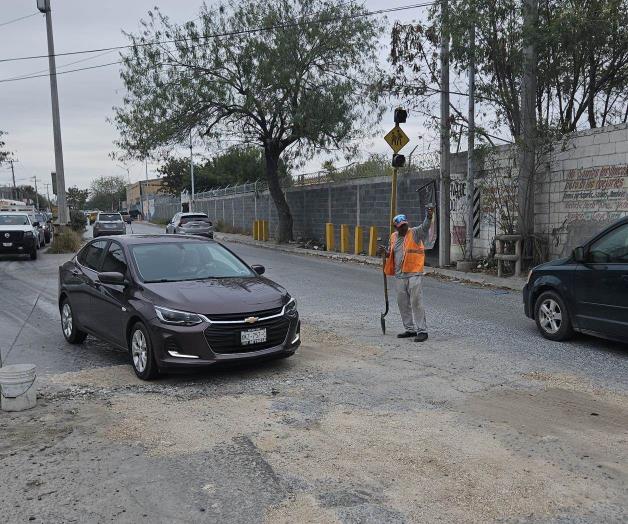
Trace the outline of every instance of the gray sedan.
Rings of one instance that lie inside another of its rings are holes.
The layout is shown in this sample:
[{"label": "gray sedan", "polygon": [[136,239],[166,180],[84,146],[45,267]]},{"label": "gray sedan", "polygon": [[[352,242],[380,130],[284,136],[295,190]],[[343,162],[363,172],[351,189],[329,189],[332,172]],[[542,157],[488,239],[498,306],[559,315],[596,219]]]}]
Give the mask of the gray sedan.
[{"label": "gray sedan", "polygon": [[209,238],[213,238],[214,234],[213,224],[205,213],[189,213],[180,212],[175,215],[171,221],[166,227],[166,234],[179,234],[203,236]]},{"label": "gray sedan", "polygon": [[99,212],[93,226],[93,237],[96,238],[105,235],[122,235],[126,234],[126,226],[120,213],[109,213]]}]

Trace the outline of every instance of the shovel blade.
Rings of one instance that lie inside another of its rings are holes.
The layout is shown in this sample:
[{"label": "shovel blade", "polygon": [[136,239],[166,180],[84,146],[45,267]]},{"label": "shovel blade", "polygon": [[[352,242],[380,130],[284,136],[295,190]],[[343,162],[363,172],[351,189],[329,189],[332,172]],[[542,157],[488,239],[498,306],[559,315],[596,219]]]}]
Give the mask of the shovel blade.
[{"label": "shovel blade", "polygon": [[386,326],[385,315],[381,313],[380,320],[382,332],[384,334],[386,334]]}]

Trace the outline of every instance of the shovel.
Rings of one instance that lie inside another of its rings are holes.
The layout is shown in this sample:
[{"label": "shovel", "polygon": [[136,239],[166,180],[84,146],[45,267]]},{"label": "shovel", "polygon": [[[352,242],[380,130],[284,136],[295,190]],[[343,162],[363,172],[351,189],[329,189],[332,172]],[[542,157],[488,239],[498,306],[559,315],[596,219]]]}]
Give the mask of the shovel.
[{"label": "shovel", "polygon": [[[385,310],[382,314],[381,312],[380,319],[382,332],[385,336],[386,330],[386,323],[385,318],[389,311],[389,300],[388,296],[387,275],[383,270],[384,286],[385,306]],[[383,258],[384,264],[383,268],[385,267],[386,257],[385,252]]]}]

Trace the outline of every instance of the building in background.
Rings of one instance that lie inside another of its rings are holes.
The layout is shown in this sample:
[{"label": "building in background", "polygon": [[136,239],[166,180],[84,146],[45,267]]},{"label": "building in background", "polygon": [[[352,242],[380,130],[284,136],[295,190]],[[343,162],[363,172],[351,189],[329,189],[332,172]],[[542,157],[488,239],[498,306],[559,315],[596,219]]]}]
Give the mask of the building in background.
[{"label": "building in background", "polygon": [[148,212],[148,201],[146,197],[159,194],[163,186],[163,180],[158,178],[153,179],[144,180],[128,185],[126,189],[126,209],[128,210],[132,217],[136,218],[140,215],[144,217]]}]

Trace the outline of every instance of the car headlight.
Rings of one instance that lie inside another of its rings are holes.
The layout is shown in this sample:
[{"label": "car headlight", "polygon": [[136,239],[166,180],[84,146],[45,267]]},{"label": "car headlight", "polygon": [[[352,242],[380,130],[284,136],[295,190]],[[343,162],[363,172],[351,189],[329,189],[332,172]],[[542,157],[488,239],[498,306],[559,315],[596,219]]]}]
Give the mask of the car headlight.
[{"label": "car headlight", "polygon": [[291,297],[289,301],[288,302],[284,307],[285,314],[286,313],[291,313],[296,312],[297,308],[297,303],[296,299],[292,298]]},{"label": "car headlight", "polygon": [[31,231],[26,231],[24,234],[25,237],[33,237],[34,235],[35,234]]},{"label": "car headlight", "polygon": [[158,306],[154,306],[155,311],[157,316],[162,323],[174,325],[193,326],[202,323],[203,319],[200,315],[193,313],[176,310]]}]

